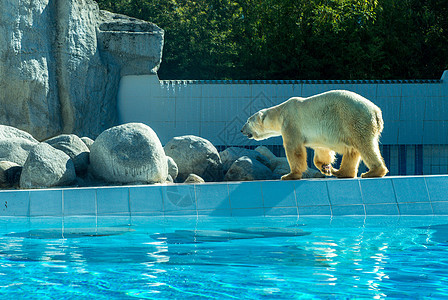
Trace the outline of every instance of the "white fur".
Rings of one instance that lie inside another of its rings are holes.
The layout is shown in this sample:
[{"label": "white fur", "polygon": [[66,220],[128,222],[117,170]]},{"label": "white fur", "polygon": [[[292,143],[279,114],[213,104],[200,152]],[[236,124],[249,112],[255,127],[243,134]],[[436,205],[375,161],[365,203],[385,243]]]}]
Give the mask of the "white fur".
[{"label": "white fur", "polygon": [[[242,129],[242,133],[256,140],[263,140],[270,137],[282,135],[289,163],[292,171],[299,178],[304,169],[303,162],[303,147],[309,147],[315,149],[315,164],[322,171],[322,164],[331,164],[334,159],[334,151],[343,154],[347,154],[347,173],[341,165],[340,177],[352,177],[353,169],[351,165],[355,165],[356,173],[358,167],[360,154],[370,169],[381,169],[376,173],[381,174],[387,171],[378,149],[378,140],[383,127],[382,113],[378,107],[364,97],[350,91],[336,90],[305,98],[294,97],[276,106],[261,110],[250,117]],[[337,176],[338,171],[333,169],[333,173]],[[349,156],[358,161],[350,161]],[[366,176],[376,175],[369,172]]]}]

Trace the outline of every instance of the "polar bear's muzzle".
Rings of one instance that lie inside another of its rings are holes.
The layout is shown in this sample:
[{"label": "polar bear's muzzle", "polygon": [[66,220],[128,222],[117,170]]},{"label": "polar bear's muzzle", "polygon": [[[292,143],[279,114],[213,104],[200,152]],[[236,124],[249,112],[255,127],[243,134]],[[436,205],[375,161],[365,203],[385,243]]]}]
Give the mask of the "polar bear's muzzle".
[{"label": "polar bear's muzzle", "polygon": [[248,124],[246,123],[241,130],[242,134],[246,136],[250,139],[254,138],[253,137],[253,135],[248,129]]},{"label": "polar bear's muzzle", "polygon": [[253,134],[251,133],[246,132],[242,130],[241,131],[243,134],[244,135],[248,137],[250,139],[254,138],[253,137]]}]

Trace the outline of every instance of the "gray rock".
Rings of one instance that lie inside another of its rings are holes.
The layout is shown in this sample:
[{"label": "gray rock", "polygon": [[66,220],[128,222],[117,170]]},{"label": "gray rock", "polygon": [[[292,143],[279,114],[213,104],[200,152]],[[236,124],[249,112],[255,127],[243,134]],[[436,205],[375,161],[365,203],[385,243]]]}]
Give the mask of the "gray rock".
[{"label": "gray rock", "polygon": [[61,151],[54,148],[46,143],[41,143],[33,147],[23,167],[20,179],[20,188],[45,188],[69,185],[77,179],[73,162],[68,155]]},{"label": "gray rock", "polygon": [[4,125],[0,125],[0,140],[7,139],[11,139],[18,138],[22,139],[27,140],[34,143],[38,143],[38,141],[30,134],[29,133],[11,126]]},{"label": "gray rock", "polygon": [[167,156],[168,170],[168,172],[171,177],[172,181],[173,181],[177,178],[178,174],[178,167],[176,163],[172,157]]},{"label": "gray rock", "polygon": [[270,161],[264,156],[257,151],[244,148],[240,147],[230,147],[219,153],[223,164],[223,170],[225,174],[228,171],[233,163],[241,157],[246,156],[252,159],[252,160],[256,160],[268,167],[270,167]]},{"label": "gray rock", "polygon": [[94,140],[88,137],[81,137],[81,139],[88,148],[90,152],[90,149],[92,145],[94,142]]},{"label": "gray rock", "polygon": [[168,166],[167,159],[159,139],[154,131],[147,125],[140,123],[129,123],[110,128],[106,130],[97,137],[91,148],[90,156],[91,170],[95,176],[107,182],[122,183],[157,183],[164,182],[168,176]]},{"label": "gray rock", "polygon": [[18,187],[19,185],[21,172],[23,167],[15,163],[7,161],[0,161],[0,188],[7,188]]},{"label": "gray rock", "polygon": [[253,160],[247,156],[243,156],[234,162],[226,174],[224,179],[227,181],[241,181],[264,180],[269,180],[273,179],[273,174],[271,170],[267,167],[258,161],[257,160]]},{"label": "gray rock", "polygon": [[73,134],[63,134],[47,140],[45,142],[57,149],[62,151],[70,157],[73,161],[77,175],[82,174],[86,171],[89,164],[89,156],[90,150],[82,140],[77,136]]},{"label": "gray rock", "polygon": [[100,11],[96,2],[92,0],[60,0],[54,1],[0,0],[0,86],[0,124],[7,124],[28,131],[40,141],[62,133],[74,133],[80,136],[96,136],[117,122],[116,100],[121,76],[130,75],[155,74],[161,61],[164,31],[154,24],[115,14]]},{"label": "gray rock", "polygon": [[199,176],[195,174],[190,174],[186,179],[184,182],[185,183],[204,183],[205,181]]},{"label": "gray rock", "polygon": [[275,169],[277,166],[275,163],[275,161],[279,158],[273,154],[266,146],[259,146],[253,150],[262,155],[267,159],[269,160],[269,164],[271,165],[271,169]]},{"label": "gray rock", "polygon": [[38,142],[35,142],[28,139],[18,138],[8,138],[4,139],[0,139],[0,160],[8,161],[13,162],[19,165],[23,166],[31,150],[34,146],[38,144]]},{"label": "gray rock", "polygon": [[174,138],[167,143],[164,148],[166,155],[172,157],[178,166],[178,181],[181,182],[185,181],[189,174],[196,174],[206,181],[221,181],[223,176],[222,163],[218,152],[214,146],[207,140],[196,136],[188,135]]}]

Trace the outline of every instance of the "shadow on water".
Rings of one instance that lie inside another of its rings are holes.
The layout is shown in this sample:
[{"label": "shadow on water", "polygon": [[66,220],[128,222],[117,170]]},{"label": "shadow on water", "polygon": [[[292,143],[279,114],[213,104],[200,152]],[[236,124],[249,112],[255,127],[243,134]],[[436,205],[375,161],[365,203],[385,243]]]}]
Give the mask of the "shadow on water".
[{"label": "shadow on water", "polygon": [[327,266],[327,261],[326,257],[297,245],[295,239],[312,234],[298,228],[256,227],[234,228],[214,230],[175,230],[165,233],[142,234],[137,231],[131,234],[119,235],[133,231],[128,228],[112,228],[87,228],[67,229],[61,239],[61,230],[54,230],[46,229],[6,234],[0,241],[0,260],[6,260],[12,262],[51,262],[59,264],[82,263],[120,264],[127,263],[188,266],[198,265],[258,267],[262,265],[318,266]]},{"label": "shadow on water", "polygon": [[168,244],[191,244],[209,242],[227,242],[232,240],[265,238],[278,237],[295,237],[308,235],[312,233],[296,228],[286,228],[264,227],[251,227],[247,228],[239,228],[215,230],[175,230],[174,232],[170,233],[157,234],[151,235],[151,238],[158,240],[162,240]]},{"label": "shadow on water", "polygon": [[6,237],[11,237],[33,239],[67,239],[89,237],[101,237],[119,235],[135,230],[125,227],[93,227],[91,228],[74,228],[60,229],[62,228],[54,229],[41,229],[31,230],[23,232],[17,232],[5,234]]}]

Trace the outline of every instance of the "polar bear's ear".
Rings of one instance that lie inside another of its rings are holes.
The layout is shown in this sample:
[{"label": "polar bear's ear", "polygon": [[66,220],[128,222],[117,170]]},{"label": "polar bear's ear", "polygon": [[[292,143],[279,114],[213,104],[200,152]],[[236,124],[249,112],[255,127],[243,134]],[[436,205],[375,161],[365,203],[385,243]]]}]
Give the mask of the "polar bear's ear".
[{"label": "polar bear's ear", "polygon": [[259,114],[261,115],[259,115],[261,123],[263,123],[266,117],[266,113],[264,111],[260,111]]}]

